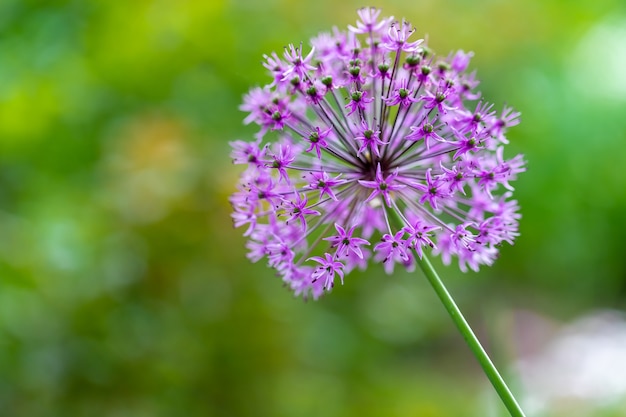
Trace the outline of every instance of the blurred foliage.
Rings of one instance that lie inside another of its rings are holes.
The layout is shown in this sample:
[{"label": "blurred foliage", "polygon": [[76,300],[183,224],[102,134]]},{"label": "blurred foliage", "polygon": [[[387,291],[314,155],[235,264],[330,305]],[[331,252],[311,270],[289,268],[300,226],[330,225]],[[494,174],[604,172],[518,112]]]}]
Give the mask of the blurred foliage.
[{"label": "blurred foliage", "polygon": [[[502,415],[502,410],[447,316],[418,272],[385,276],[380,267],[350,275],[345,285],[315,304],[293,298],[266,267],[247,263],[241,231],[232,229],[227,201],[239,173],[228,158],[230,140],[250,137],[255,128],[243,126],[238,106],[243,92],[268,80],[260,63],[262,54],[308,39],[319,31],[355,22],[357,3],[223,0],[139,0],[133,1],[3,0],[0,4],[0,410],[1,416],[447,416]],[[398,1],[380,2],[385,14],[409,18],[440,55],[454,49],[473,50],[483,95],[500,107],[507,102],[522,112],[523,123],[510,131],[511,153],[524,152],[530,170],[517,182],[517,196],[523,208],[522,235],[514,247],[504,248],[495,267],[463,276],[454,265],[440,270],[464,309],[502,365],[514,359],[517,341],[510,322],[514,309],[532,310],[563,321],[597,308],[626,306],[626,261],[622,239],[626,232],[626,76],[626,9],[621,0],[515,2],[446,0]],[[609,408],[606,415],[625,416]]]}]

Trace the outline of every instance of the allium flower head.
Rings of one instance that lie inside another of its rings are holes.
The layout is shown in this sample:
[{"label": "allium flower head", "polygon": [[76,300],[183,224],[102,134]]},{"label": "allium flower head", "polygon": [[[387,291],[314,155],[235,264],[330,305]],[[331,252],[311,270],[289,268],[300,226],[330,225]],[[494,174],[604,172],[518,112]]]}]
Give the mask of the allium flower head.
[{"label": "allium flower head", "polygon": [[[507,160],[503,155],[507,128],[519,124],[519,113],[508,107],[499,111],[481,98],[474,73],[466,73],[472,54],[459,51],[444,58],[434,55],[408,22],[379,17],[380,9],[368,8],[359,10],[356,25],[343,32],[337,29],[314,37],[309,48],[303,44],[289,45],[282,54],[265,55],[265,64],[272,81],[264,87],[251,89],[240,108],[249,114],[244,121],[261,126],[255,142],[233,141],[233,162],[247,166],[231,200],[235,227],[246,227],[250,260],[266,259],[288,286],[298,295],[316,298],[333,287],[337,276],[343,284],[344,276],[354,268],[363,268],[370,262],[381,262],[388,273],[398,264],[410,270],[428,246],[447,263],[456,256],[462,271],[493,263],[503,242],[511,243],[518,235],[519,206],[512,196],[511,182],[525,169],[521,154]],[[263,145],[266,135],[273,136]]]}]

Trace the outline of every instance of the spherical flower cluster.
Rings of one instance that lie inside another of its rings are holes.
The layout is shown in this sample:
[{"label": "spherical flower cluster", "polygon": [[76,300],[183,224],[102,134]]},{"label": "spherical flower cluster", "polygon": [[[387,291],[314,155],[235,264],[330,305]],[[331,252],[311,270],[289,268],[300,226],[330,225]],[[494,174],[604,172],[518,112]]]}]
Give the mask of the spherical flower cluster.
[{"label": "spherical flower cluster", "polygon": [[[503,153],[507,128],[519,124],[519,113],[506,106],[498,112],[475,91],[478,81],[467,70],[472,53],[459,51],[444,58],[435,56],[422,39],[413,39],[414,28],[408,23],[380,17],[379,9],[365,8],[358,11],[360,21],[343,32],[322,33],[312,39],[310,52],[301,45],[288,45],[282,57],[277,54],[266,55],[264,65],[274,78],[270,85],[254,88],[246,95],[241,109],[249,113],[244,122],[261,126],[255,142],[232,141],[234,163],[246,165],[236,193],[231,197],[235,227],[244,226],[251,261],[265,259],[296,294],[316,298],[355,268],[365,268],[370,260],[382,263],[389,274],[397,263],[411,270],[427,245],[447,263],[456,256],[463,271],[494,263],[501,242],[512,243],[518,234],[519,206],[512,197],[511,181],[526,168],[521,155],[506,160]],[[273,143],[261,143],[267,132],[275,132]]]}]

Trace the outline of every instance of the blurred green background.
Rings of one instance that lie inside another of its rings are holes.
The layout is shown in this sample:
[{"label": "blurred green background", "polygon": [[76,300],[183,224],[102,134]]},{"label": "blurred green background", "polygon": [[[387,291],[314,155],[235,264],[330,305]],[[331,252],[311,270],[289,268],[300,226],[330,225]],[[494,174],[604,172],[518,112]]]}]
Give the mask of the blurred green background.
[{"label": "blurred green background", "polygon": [[[317,302],[304,303],[290,294],[264,265],[247,262],[241,230],[232,229],[227,201],[241,169],[230,164],[228,141],[251,138],[256,129],[242,124],[241,97],[250,87],[270,81],[261,65],[262,54],[308,39],[319,32],[354,24],[359,3],[329,0],[297,1],[192,0],[74,1],[1,0],[0,5],[0,416],[497,416],[506,414],[420,272],[385,275],[379,266],[347,276],[346,284]],[[463,275],[455,265],[439,269],[453,294],[524,402],[526,388],[512,366],[518,357],[537,351],[562,324],[594,311],[626,308],[626,72],[626,7],[622,0],[524,1],[399,0],[375,3],[387,15],[408,18],[441,56],[457,48],[476,52],[471,67],[477,69],[483,94],[499,108],[506,102],[522,112],[522,124],[510,130],[508,154],[525,153],[529,169],[514,186],[522,208],[521,236],[514,247],[504,247],[495,267]],[[541,415],[579,415],[572,411],[595,410],[586,415],[626,416],[624,402],[570,408],[563,401]]]}]

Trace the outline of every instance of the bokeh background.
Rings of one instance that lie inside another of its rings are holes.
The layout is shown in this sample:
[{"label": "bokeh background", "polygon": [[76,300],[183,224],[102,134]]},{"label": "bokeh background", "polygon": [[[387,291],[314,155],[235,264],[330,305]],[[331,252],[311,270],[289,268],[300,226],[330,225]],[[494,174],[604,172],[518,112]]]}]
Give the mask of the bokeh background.
[{"label": "bokeh background", "polygon": [[[232,229],[227,201],[241,169],[230,164],[228,141],[250,138],[255,128],[243,125],[238,106],[248,88],[268,82],[261,55],[307,39],[319,32],[355,23],[359,3],[333,1],[138,0],[128,1],[1,0],[0,5],[0,416],[431,416],[500,416],[506,413],[420,272],[385,275],[379,266],[349,276],[344,286],[317,302],[305,303],[291,295],[264,265],[247,262],[241,230]],[[499,108],[506,102],[522,112],[522,123],[510,131],[509,157],[523,151],[530,169],[516,182],[516,196],[523,208],[522,235],[513,247],[504,247],[495,267],[462,275],[456,266],[438,267],[448,285],[531,416],[626,416],[626,330],[621,312],[626,305],[626,7],[622,0],[571,1],[549,0],[516,1],[398,0],[372,3],[388,14],[409,19],[439,55],[457,49],[472,50],[483,94]]]}]

